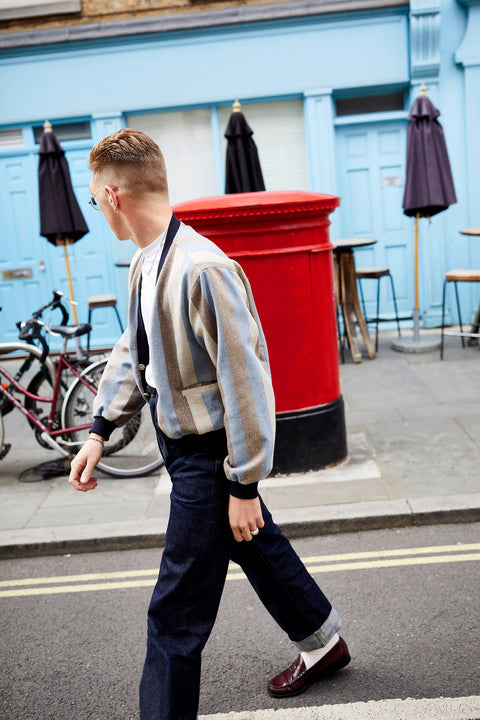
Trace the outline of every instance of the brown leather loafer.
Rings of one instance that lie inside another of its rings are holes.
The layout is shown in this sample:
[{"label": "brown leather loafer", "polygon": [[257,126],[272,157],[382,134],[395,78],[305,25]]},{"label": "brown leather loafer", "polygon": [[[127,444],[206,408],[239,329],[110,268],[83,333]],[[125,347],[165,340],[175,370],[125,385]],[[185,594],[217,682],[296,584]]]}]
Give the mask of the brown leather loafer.
[{"label": "brown leather loafer", "polygon": [[271,696],[276,697],[288,697],[300,694],[305,690],[313,683],[324,678],[346,666],[351,660],[347,645],[341,636],[338,641],[332,649],[314,665],[307,669],[301,655],[299,655],[296,661],[288,668],[273,678],[268,685],[268,691]]}]

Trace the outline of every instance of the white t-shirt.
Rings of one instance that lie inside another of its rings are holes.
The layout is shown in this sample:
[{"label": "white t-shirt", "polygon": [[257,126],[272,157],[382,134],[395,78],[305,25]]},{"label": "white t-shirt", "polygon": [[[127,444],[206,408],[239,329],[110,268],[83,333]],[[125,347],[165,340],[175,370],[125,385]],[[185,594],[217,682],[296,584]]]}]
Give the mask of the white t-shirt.
[{"label": "white t-shirt", "polygon": [[[157,271],[165,240],[166,235],[166,231],[153,242],[142,250],[144,257],[144,261],[142,269],[141,308],[143,320],[148,342],[152,319],[156,298],[156,289]],[[145,375],[147,384],[155,388],[155,386],[150,364],[146,368]]]}]

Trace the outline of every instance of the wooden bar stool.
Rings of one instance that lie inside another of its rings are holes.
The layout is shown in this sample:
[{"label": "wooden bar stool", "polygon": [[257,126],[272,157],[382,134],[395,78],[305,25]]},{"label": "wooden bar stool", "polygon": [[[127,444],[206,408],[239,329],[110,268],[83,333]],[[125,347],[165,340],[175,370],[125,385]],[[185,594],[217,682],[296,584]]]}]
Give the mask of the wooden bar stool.
[{"label": "wooden bar stool", "polygon": [[[362,306],[365,319],[367,324],[376,323],[375,349],[378,351],[378,335],[379,323],[391,321],[391,318],[380,316],[380,280],[384,277],[389,277],[395,312],[395,320],[397,325],[398,335],[401,336],[400,324],[400,320],[411,319],[412,316],[406,317],[399,317],[398,312],[395,289],[392,275],[388,267],[378,268],[361,267],[356,270],[356,276],[359,286]],[[361,280],[372,279],[377,280],[376,313],[376,317],[367,317],[365,310],[365,304]]]},{"label": "wooden bar stool", "polygon": [[[88,296],[88,305],[89,309],[88,318],[88,322],[91,326],[91,317],[94,309],[110,307],[114,309],[122,334],[123,332],[123,327],[119,313],[116,304],[116,296],[113,294],[101,294],[101,295]],[[89,331],[87,341],[87,351],[90,351],[90,338],[91,330]]]},{"label": "wooden bar stool", "polygon": [[[461,337],[462,347],[465,347],[465,337],[474,338],[480,338],[480,310],[470,331],[463,330],[457,282],[480,282],[480,270],[456,269],[446,272],[443,289],[442,314],[440,356],[443,360],[444,339],[444,335]],[[445,315],[446,289],[449,282],[454,282],[458,316],[460,331],[451,330],[445,331]]]}]

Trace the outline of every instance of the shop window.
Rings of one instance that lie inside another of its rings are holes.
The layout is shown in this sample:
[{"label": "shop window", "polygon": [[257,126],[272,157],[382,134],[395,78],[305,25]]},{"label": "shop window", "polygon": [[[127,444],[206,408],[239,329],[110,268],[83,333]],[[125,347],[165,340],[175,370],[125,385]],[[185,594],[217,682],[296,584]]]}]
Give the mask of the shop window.
[{"label": "shop window", "polygon": [[[232,109],[230,105],[218,109],[220,137],[212,135],[211,108],[135,115],[127,117],[127,125],[145,132],[157,142],[165,156],[170,197],[172,204],[202,197],[213,196],[224,192],[223,174],[225,167],[226,141],[224,135]],[[309,184],[302,100],[243,105],[242,110],[254,133],[253,138],[257,146],[265,184],[267,190],[309,190]],[[221,155],[221,171],[217,168],[216,151]]]},{"label": "shop window", "polygon": [[404,110],[405,100],[402,92],[388,94],[363,96],[346,98],[336,98],[335,103],[337,116],[343,116],[359,114],[366,114]]},{"label": "shop window", "polygon": [[[86,121],[82,122],[59,124],[53,124],[52,128],[56,135],[60,143],[66,141],[92,139],[90,122]],[[41,138],[44,131],[43,125],[33,127],[35,143],[40,145]]]}]

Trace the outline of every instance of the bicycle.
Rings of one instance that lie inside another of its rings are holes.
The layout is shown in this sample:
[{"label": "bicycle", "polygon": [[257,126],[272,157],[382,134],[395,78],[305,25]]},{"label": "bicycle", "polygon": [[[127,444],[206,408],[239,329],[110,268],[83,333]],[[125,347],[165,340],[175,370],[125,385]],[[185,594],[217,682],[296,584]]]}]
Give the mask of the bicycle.
[{"label": "bicycle", "polygon": [[[43,392],[41,390],[43,384],[51,386],[48,374],[44,361],[49,353],[49,347],[42,333],[45,324],[39,322],[44,311],[48,309],[52,311],[58,308],[62,314],[61,322],[62,326],[68,326],[69,314],[63,303],[66,299],[62,292],[55,290],[51,301],[33,313],[31,318],[24,322],[16,322],[19,333],[19,340],[32,345],[38,345],[44,350],[40,359],[41,368],[29,382],[27,389],[32,395],[41,396],[48,394],[48,389]],[[27,374],[35,360],[34,355],[28,354],[15,375],[15,379],[19,381]],[[79,355],[77,347],[77,353],[71,361],[77,367],[85,368],[92,362],[82,349]],[[5,415],[12,411],[15,406],[3,396],[0,400],[0,414]],[[42,415],[41,405],[26,395],[25,402],[26,406],[33,412]],[[63,372],[60,391],[65,393],[75,377]],[[36,431],[36,439],[42,447],[50,447],[40,438],[40,434]],[[35,427],[31,422],[31,427],[37,431]],[[6,389],[11,389],[7,384]]]},{"label": "bicycle", "polygon": [[[16,352],[21,352],[26,356],[15,377],[0,363],[0,377],[7,381],[0,383],[0,461],[11,447],[4,444],[3,416],[15,408],[21,411],[35,432],[35,437],[42,446],[55,450],[65,457],[71,458],[79,450],[92,423],[94,398],[107,360],[100,360],[84,367],[78,359],[69,359],[67,353],[67,340],[85,335],[91,327],[87,324],[70,326],[66,325],[48,327],[39,318],[45,309],[52,306],[64,308],[54,293],[54,299],[38,311],[26,323],[20,323],[20,342],[0,343],[0,355],[11,355]],[[98,467],[104,473],[114,477],[139,477],[150,474],[163,465],[147,403],[126,425],[114,432],[111,440],[105,446],[103,455]],[[56,364],[52,361],[43,332],[63,336],[63,345]],[[21,378],[37,362],[40,367],[26,388],[22,385]],[[62,383],[67,372],[74,376],[74,382],[67,386]],[[23,404],[15,393],[23,395]],[[40,347],[36,346],[33,341],[39,341]],[[61,313],[64,320],[69,315]]]}]

